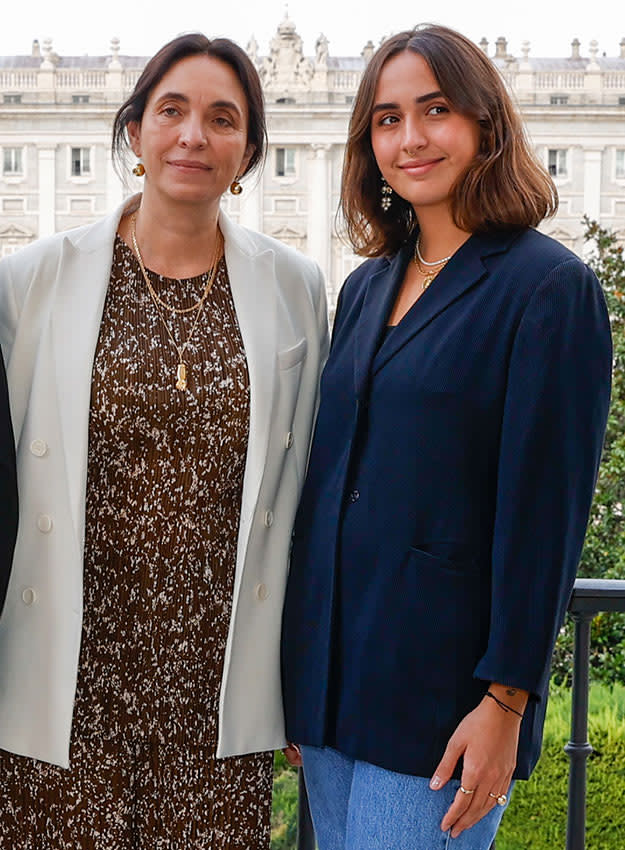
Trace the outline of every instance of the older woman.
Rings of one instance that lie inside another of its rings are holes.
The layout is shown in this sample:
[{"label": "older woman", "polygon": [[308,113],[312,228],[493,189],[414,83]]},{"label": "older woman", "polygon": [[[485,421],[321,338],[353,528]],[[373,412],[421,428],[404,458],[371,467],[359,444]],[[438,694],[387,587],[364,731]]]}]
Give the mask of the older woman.
[{"label": "older woman", "polygon": [[528,777],[539,755],[553,645],[570,596],[592,497],[609,402],[611,349],[608,317],[598,280],[572,252],[533,229],[556,208],[555,187],[533,154],[498,71],[473,43],[450,29],[432,26],[397,34],[382,45],[365,70],[354,106],[343,173],[342,208],[354,249],[370,259],[351,275],[340,294],[330,358],[323,374],[319,415],[296,529],[284,622],[284,668],[288,736],[302,747],[304,768],[320,850],[485,850],[490,846],[515,779]]},{"label": "older woman", "polygon": [[320,366],[327,335],[323,279],[315,265],[276,241],[240,228],[219,211],[220,198],[263,161],[266,135],[260,81],[246,54],[231,41],[194,34],[176,38],[151,59],[115,121],[114,144],[119,153],[127,141],[139,161],[134,171],[145,178],[144,192],[104,221],[44,240],[3,261],[0,267],[0,313],[18,446],[21,526],[0,634],[0,780],[0,844],[13,850],[262,848],[268,846],[273,748],[284,744],[278,646],[282,600],[293,517],[307,455]]}]

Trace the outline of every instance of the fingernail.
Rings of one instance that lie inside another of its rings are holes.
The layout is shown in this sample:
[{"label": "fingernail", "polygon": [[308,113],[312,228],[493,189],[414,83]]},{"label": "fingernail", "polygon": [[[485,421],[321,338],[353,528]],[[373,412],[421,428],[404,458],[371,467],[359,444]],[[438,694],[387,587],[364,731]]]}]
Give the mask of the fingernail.
[{"label": "fingernail", "polygon": [[439,788],[441,784],[441,780],[439,776],[435,775],[431,780],[430,783],[430,787],[431,789],[435,789]]}]

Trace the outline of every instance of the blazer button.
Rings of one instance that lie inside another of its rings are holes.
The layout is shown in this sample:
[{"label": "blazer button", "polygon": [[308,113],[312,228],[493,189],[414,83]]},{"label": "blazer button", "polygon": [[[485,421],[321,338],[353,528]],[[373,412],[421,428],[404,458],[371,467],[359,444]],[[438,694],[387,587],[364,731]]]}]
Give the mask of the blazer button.
[{"label": "blazer button", "polygon": [[49,515],[42,514],[38,516],[37,521],[37,526],[40,532],[44,533],[48,533],[52,530],[53,522]]},{"label": "blazer button", "polygon": [[287,450],[291,448],[293,444],[293,434],[290,430],[286,435],[285,440],[285,446]]},{"label": "blazer button", "polygon": [[36,439],[31,442],[30,446],[30,450],[33,455],[37,457],[42,457],[46,455],[48,450],[48,447],[46,442],[40,439]]},{"label": "blazer button", "polygon": [[360,497],[360,495],[359,491],[355,489],[350,494],[349,498],[352,503],[354,503],[358,501]]},{"label": "blazer button", "polygon": [[256,586],[255,592],[257,597],[261,602],[267,599],[269,595],[269,592],[265,584],[261,583]]},{"label": "blazer button", "polygon": [[33,588],[28,587],[23,590],[22,595],[22,600],[25,605],[30,606],[36,601],[36,594]]},{"label": "blazer button", "polygon": [[264,519],[264,525],[268,528],[272,526],[274,518],[273,513],[270,509],[265,512]]}]

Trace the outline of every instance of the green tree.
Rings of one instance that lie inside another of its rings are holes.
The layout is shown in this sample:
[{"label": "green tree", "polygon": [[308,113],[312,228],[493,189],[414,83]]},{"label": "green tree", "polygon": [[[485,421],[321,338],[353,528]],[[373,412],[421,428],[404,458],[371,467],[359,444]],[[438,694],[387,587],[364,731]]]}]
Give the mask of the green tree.
[{"label": "green tree", "polygon": [[[578,576],[608,579],[625,579],[625,259],[615,234],[585,217],[585,240],[592,246],[588,261],[602,285],[610,315],[614,349],[612,396],[604,449],[585,543],[578,572]],[[592,628],[591,673],[594,680],[625,682],[625,614],[602,613],[595,618]],[[559,639],[554,658],[554,673],[558,681],[569,680],[571,669],[572,626],[568,622]]]}]

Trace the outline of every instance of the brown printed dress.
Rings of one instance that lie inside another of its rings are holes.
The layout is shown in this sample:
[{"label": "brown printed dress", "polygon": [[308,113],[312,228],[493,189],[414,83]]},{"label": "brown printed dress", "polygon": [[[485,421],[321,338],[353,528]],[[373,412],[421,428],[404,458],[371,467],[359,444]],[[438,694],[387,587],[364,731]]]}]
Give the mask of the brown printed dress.
[{"label": "brown printed dress", "polygon": [[[258,850],[268,847],[271,802],[272,754],[266,753],[216,759],[219,695],[232,600],[241,497],[249,426],[249,385],[246,359],[223,259],[185,354],[188,390],[175,389],[177,355],[129,247],[118,236],[93,370],[90,418],[84,573],[84,617],[69,770],[0,751],[0,847],[4,850]],[[201,295],[207,277],[176,281],[149,274],[156,290],[165,303],[180,308],[191,307]],[[197,313],[178,314],[160,308],[179,346],[184,342]]]}]

